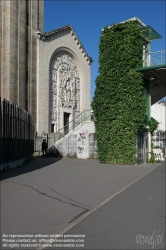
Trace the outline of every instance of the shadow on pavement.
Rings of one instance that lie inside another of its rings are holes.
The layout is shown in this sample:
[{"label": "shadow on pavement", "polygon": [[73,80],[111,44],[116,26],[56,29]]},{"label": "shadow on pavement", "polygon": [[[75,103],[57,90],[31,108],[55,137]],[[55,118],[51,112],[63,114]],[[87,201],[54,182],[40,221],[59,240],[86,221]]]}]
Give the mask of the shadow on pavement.
[{"label": "shadow on pavement", "polygon": [[30,162],[26,164],[19,167],[14,168],[9,170],[8,172],[4,172],[0,173],[0,181],[14,177],[27,173],[38,170],[42,168],[47,167],[61,160],[62,158],[60,157],[56,158],[54,157],[44,158],[41,156],[37,156],[39,157],[36,157]]}]

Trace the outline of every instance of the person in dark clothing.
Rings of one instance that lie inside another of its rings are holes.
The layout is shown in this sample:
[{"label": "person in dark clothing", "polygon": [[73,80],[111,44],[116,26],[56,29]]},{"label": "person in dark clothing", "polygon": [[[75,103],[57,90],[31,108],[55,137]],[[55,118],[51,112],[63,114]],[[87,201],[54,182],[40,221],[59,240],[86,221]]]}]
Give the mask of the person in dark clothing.
[{"label": "person in dark clothing", "polygon": [[44,159],[44,152],[46,155],[48,159],[47,148],[47,143],[45,139],[43,139],[42,146],[43,157]]}]

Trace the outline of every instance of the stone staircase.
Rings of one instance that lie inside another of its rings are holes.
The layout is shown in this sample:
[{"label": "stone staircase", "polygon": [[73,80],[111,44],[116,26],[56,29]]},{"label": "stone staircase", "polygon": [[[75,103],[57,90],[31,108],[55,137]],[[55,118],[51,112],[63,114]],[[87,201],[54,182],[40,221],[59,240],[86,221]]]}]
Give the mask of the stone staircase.
[{"label": "stone staircase", "polygon": [[[68,155],[72,156],[74,155],[78,157],[79,158],[88,158],[89,154],[90,154],[89,147],[89,138],[93,138],[94,138],[93,134],[95,133],[94,119],[94,115],[92,111],[90,110],[85,110],[82,112],[74,119],[67,125],[62,128],[56,132],[49,135],[48,138],[48,150],[49,154],[53,155],[58,152],[58,154],[64,156]],[[41,144],[39,150],[39,154],[40,156],[42,152],[41,148]],[[89,136],[90,133],[90,137]]]}]

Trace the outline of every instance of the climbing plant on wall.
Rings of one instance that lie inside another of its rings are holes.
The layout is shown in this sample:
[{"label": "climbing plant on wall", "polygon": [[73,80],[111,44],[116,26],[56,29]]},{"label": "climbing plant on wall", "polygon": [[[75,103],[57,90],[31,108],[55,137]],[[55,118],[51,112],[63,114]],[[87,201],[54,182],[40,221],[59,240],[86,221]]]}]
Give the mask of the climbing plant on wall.
[{"label": "climbing plant on wall", "polygon": [[127,22],[121,23],[104,28],[100,39],[99,50],[99,74],[95,80],[96,88],[92,106],[95,116],[96,135],[98,147],[98,155],[100,162],[119,164],[133,164],[136,160],[136,154],[137,132],[145,123],[145,100],[143,96],[143,81],[141,73],[135,71],[136,68],[142,67],[142,41],[140,37],[140,30],[137,21],[129,21]]}]

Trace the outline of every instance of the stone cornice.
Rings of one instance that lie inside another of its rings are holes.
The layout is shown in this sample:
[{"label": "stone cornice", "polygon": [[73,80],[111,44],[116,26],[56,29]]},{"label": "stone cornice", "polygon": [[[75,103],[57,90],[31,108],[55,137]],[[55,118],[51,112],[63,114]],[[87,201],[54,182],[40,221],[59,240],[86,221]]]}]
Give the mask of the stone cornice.
[{"label": "stone cornice", "polygon": [[61,28],[48,32],[37,31],[36,34],[37,38],[43,41],[48,39],[52,37],[56,37],[56,36],[65,32],[70,31],[72,37],[75,42],[88,63],[90,65],[91,65],[93,61],[92,59],[87,53],[84,47],[79,39],[76,34],[74,30],[71,25],[66,25],[68,26],[65,26]]}]

